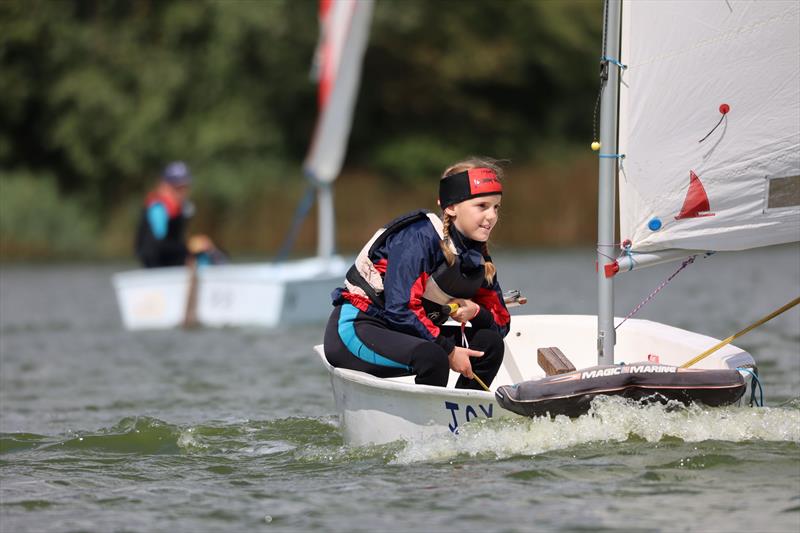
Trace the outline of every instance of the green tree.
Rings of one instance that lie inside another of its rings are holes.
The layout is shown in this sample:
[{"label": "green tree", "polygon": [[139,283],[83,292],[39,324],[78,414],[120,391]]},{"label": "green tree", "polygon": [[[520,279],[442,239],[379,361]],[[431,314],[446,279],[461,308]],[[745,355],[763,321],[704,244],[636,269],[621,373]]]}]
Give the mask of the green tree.
[{"label": "green tree", "polygon": [[[205,209],[200,213],[220,224],[261,194],[284,187],[291,196],[302,186],[301,166],[316,119],[316,89],[308,74],[318,36],[317,0],[4,0],[0,10],[0,174],[42,181],[41,190],[51,190],[95,219],[95,227],[106,227],[109,218],[131,210],[167,160],[188,160],[197,178],[196,197]],[[596,94],[602,6],[600,0],[377,0],[346,164],[388,181],[412,184],[438,172],[453,159],[474,153],[510,158],[517,164],[546,157],[557,148],[590,141],[592,109]],[[0,177],[3,195],[25,190]]]}]

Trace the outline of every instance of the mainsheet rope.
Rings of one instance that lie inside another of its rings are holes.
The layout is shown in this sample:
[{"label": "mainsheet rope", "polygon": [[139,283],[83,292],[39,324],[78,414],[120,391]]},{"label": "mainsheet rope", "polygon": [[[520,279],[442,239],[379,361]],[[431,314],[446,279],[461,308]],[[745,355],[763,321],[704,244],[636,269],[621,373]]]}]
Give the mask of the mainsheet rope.
[{"label": "mainsheet rope", "polygon": [[[461,330],[462,344],[464,348],[469,348],[469,344],[465,333],[466,323],[462,322],[460,326]],[[473,379],[478,382],[485,391],[490,392],[489,388],[478,376],[478,375],[473,372]]]},{"label": "mainsheet rope", "polygon": [[[469,344],[466,335],[466,323],[462,322],[460,325],[462,345],[463,348],[469,348]],[[478,375],[473,372],[473,379],[478,382],[485,391],[491,392],[489,388],[482,380]],[[451,315],[457,311],[459,307],[457,303],[450,303],[446,305],[450,306],[450,313]]]}]

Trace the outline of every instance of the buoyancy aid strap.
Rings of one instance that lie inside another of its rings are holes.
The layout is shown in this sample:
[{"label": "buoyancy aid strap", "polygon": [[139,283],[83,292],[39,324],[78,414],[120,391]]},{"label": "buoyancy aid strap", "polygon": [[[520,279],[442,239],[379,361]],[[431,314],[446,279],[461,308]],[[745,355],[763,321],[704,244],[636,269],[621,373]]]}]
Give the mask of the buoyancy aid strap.
[{"label": "buoyancy aid strap", "polygon": [[423,296],[426,299],[441,305],[449,303],[452,299],[452,297],[441,289],[436,281],[434,276],[431,276],[426,284]]},{"label": "buoyancy aid strap", "polygon": [[461,255],[456,255],[454,265],[443,263],[432,273],[426,285],[423,296],[427,299],[440,304],[447,304],[455,298],[472,298],[485,281],[485,262],[481,256],[481,267],[468,272],[462,271]]},{"label": "buoyancy aid strap", "polygon": [[383,291],[383,281],[380,274],[370,259],[369,254],[374,242],[380,238],[385,232],[385,228],[380,228],[360,251],[354,263],[347,272],[345,282],[346,289],[350,292],[368,298],[376,304],[383,307],[384,301],[380,295]]},{"label": "buoyancy aid strap", "polygon": [[[400,216],[389,222],[374,235],[372,240],[368,243],[368,255],[373,255],[385,242],[389,236],[399,231],[407,226],[425,218],[429,218],[441,237],[443,236],[441,229],[443,225],[436,215],[426,210],[421,209]],[[438,228],[434,221],[438,221]]]},{"label": "buoyancy aid strap", "polygon": [[[430,222],[436,231],[440,238],[440,239],[444,240],[443,222],[438,216],[428,211],[427,215]],[[448,240],[448,245],[450,249],[453,253],[457,255],[458,251],[454,244],[452,240]]]},{"label": "buoyancy aid strap", "polygon": [[369,284],[359,271],[357,264],[353,264],[346,273],[345,284],[348,292],[366,297],[381,308],[385,307],[385,302],[382,295],[382,291],[379,293]]}]

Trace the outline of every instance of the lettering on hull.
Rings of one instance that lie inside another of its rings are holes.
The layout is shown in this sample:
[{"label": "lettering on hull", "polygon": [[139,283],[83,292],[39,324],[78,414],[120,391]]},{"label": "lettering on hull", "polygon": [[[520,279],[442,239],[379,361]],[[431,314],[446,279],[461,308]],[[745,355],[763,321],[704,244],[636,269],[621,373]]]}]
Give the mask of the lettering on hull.
[{"label": "lettering on hull", "polygon": [[[489,403],[488,406],[481,404],[477,404],[477,410],[475,406],[468,404],[463,409],[464,416],[463,418],[465,423],[477,418],[492,418],[493,414],[493,403]],[[457,412],[462,411],[460,403],[445,401],[445,408],[450,411],[452,418],[452,423],[448,424],[450,431],[456,435],[459,431],[459,416]]]}]

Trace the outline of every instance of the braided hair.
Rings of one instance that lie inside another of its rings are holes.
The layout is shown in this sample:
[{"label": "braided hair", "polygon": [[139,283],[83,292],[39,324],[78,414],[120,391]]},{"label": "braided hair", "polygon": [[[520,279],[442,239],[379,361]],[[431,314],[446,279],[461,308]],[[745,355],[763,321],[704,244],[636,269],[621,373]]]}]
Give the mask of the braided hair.
[{"label": "braided hair", "polygon": [[[452,165],[443,172],[441,180],[451,175],[474,168],[488,168],[495,172],[498,179],[503,179],[503,171],[501,165],[501,161],[486,157],[475,157],[473,156]],[[443,223],[443,240],[439,243],[443,252],[448,265],[453,266],[455,259],[455,255],[452,250],[450,244],[451,240],[450,233],[450,227],[453,217],[444,211],[443,207],[442,219]],[[496,272],[496,268],[490,259],[488,242],[484,242],[482,252],[485,262],[485,279],[488,284],[492,284]]]}]

